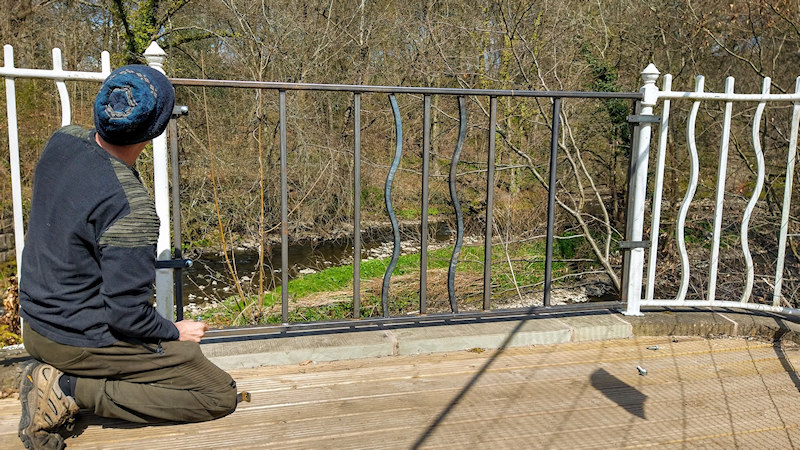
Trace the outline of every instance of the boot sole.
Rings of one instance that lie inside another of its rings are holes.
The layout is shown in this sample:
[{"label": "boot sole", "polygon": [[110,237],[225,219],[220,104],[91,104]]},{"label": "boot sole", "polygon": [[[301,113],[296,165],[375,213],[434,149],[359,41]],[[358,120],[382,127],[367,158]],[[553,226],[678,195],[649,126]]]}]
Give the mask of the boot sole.
[{"label": "boot sole", "polygon": [[27,429],[30,425],[35,412],[30,410],[31,407],[36,408],[37,400],[35,397],[32,403],[30,397],[32,391],[35,395],[35,387],[31,375],[33,371],[38,365],[36,362],[32,362],[27,365],[23,371],[22,376],[19,396],[22,408],[18,432],[19,437],[26,449],[33,449],[32,437]]}]

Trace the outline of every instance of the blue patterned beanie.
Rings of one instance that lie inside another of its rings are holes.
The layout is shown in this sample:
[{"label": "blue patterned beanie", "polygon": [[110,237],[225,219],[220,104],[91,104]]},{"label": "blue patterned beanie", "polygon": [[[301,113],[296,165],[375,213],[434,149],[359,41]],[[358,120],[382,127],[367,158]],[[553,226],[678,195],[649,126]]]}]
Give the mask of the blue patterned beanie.
[{"label": "blue patterned beanie", "polygon": [[96,98],[94,106],[94,121],[97,132],[106,142],[118,145],[129,145],[151,140],[163,133],[171,116],[174,103],[174,89],[166,76],[157,70],[145,65],[127,65],[114,70],[105,80]]}]

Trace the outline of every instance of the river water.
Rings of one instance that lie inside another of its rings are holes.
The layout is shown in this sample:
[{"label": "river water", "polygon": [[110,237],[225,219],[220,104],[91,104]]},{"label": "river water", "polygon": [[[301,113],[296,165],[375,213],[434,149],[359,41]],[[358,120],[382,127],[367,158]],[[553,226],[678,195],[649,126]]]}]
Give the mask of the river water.
[{"label": "river water", "polygon": [[[190,257],[194,262],[193,266],[184,271],[184,304],[193,303],[201,305],[221,300],[236,293],[236,288],[225,258],[219,251],[205,250],[196,253]],[[319,242],[309,241],[296,243],[289,246],[288,257],[290,280],[301,274],[318,272],[327,268],[353,263],[353,244],[351,240],[339,240]],[[246,294],[257,292],[259,281],[259,251],[255,248],[241,248],[228,253],[228,257]],[[267,247],[264,255],[265,289],[270,289],[281,283],[281,246],[278,244]],[[384,234],[362,241],[362,260],[390,257],[393,249],[393,242],[386,242],[393,238]],[[446,226],[432,227],[429,242],[429,250],[449,243],[451,238],[450,230]],[[418,253],[420,243],[418,237],[401,241],[401,254]]]}]

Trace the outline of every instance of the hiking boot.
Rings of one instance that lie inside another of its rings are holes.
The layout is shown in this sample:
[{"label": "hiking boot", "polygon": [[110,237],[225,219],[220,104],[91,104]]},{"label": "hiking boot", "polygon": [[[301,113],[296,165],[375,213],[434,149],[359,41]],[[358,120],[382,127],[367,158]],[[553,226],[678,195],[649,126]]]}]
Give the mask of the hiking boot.
[{"label": "hiking boot", "polygon": [[66,446],[64,439],[59,433],[43,431],[40,430],[35,432],[27,441],[23,440],[23,443],[27,449],[40,450],[63,450]]},{"label": "hiking boot", "polygon": [[51,365],[35,362],[28,365],[23,372],[19,395],[22,408],[18,435],[27,449],[62,449],[64,445],[63,438],[57,434],[58,429],[72,424],[79,409],[74,399],[63,392],[58,384],[58,380],[62,373]]}]

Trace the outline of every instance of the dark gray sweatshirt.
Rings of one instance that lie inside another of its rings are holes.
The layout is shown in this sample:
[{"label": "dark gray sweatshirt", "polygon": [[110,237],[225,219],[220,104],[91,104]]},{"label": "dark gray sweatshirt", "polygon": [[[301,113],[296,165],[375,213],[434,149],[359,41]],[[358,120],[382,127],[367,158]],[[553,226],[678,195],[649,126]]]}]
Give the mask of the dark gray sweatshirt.
[{"label": "dark gray sweatshirt", "polygon": [[136,171],[108,153],[95,142],[95,132],[68,125],[54,133],[48,142],[36,167],[32,201],[21,267],[20,294],[21,315],[35,331],[56,342],[81,347],[104,347],[126,338],[150,341],[179,339],[179,332],[173,323],[160,316],[150,303],[155,275],[154,262],[159,223],[152,200],[140,181]]}]

